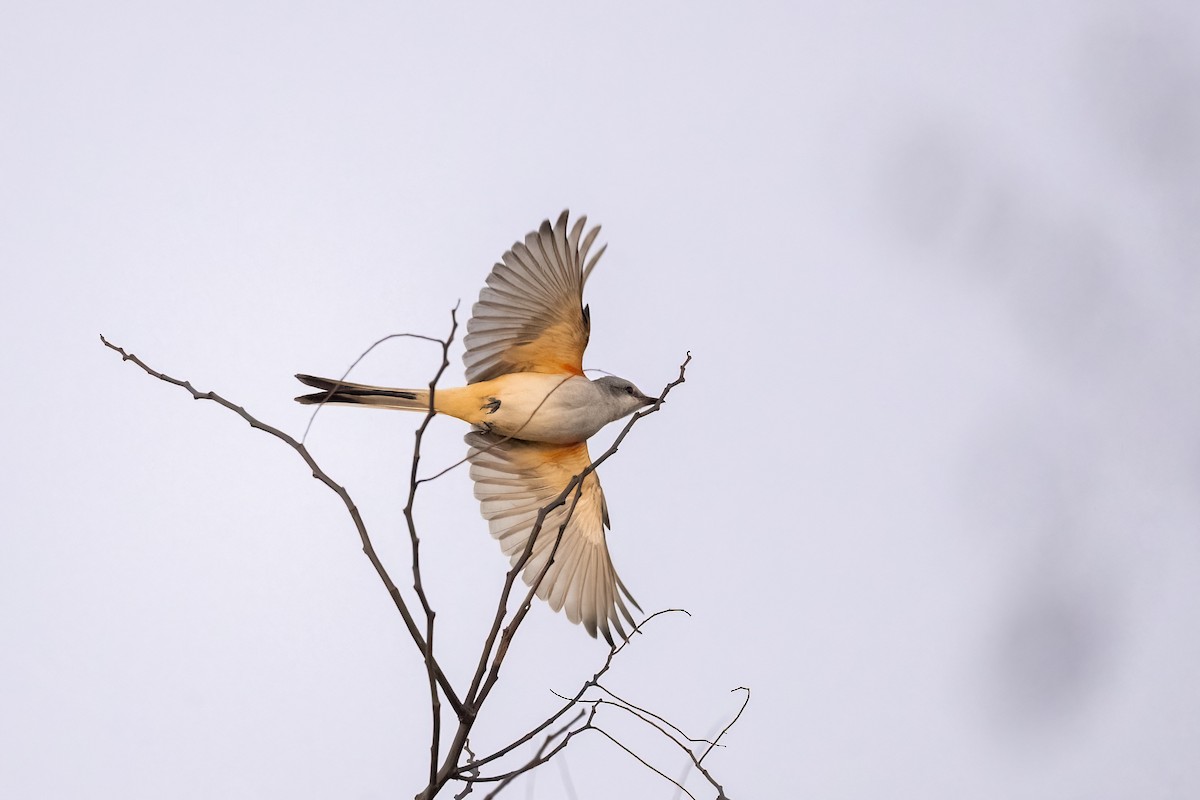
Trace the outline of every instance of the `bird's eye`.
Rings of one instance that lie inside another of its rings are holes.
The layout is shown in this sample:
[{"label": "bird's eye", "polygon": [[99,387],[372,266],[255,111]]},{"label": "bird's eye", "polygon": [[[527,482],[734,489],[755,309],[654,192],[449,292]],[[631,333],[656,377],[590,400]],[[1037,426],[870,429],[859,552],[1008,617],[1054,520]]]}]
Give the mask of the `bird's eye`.
[{"label": "bird's eye", "polygon": [[627,386],[625,389],[626,393],[632,396],[634,394],[634,390],[632,386]]}]

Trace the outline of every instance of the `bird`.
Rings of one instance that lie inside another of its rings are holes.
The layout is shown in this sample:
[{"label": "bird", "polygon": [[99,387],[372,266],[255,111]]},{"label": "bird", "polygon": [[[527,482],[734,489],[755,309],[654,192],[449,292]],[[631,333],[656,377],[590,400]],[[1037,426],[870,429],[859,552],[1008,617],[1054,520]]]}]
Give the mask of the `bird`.
[{"label": "bird", "polygon": [[[490,531],[513,566],[521,559],[539,512],[592,464],[586,441],[606,425],[662,400],[645,395],[631,381],[611,375],[589,380],[581,366],[591,330],[591,312],[583,300],[584,286],[607,245],[587,258],[601,227],[585,230],[588,218],[582,216],[568,229],[568,211],[564,210],[552,226],[548,219],[505,252],[489,273],[468,321],[464,357],[467,386],[435,389],[432,411],[457,418],[474,426],[465,438],[475,494]],[[532,586],[550,558],[560,527],[567,521],[553,561],[536,590],[537,596],[595,638],[598,632],[613,646],[613,630],[623,640],[628,638],[622,620],[637,627],[629,606],[642,611],[614,569],[605,537],[611,523],[599,478],[594,470],[584,477],[577,497],[547,513],[521,577]],[[299,381],[320,391],[295,398],[301,404],[336,404],[430,412],[430,390],[374,386],[297,374]]]}]

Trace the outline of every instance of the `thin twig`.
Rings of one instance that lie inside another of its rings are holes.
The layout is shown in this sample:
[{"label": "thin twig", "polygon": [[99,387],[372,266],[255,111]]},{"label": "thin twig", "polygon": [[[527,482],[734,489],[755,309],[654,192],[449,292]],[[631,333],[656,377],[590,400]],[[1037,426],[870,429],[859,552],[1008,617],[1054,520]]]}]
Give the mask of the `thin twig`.
[{"label": "thin twig", "polygon": [[742,691],[746,693],[741,707],[734,717],[721,731],[719,735],[715,738],[710,746],[698,760],[697,763],[702,762],[707,755],[717,746],[721,739],[732,727],[740,718],[742,714],[745,710],[750,700],[751,693],[749,688],[742,686],[731,690],[731,692]]},{"label": "thin twig", "polygon": [[[480,783],[491,782],[505,782],[549,761],[566,747],[573,737],[592,728],[592,722],[597,708],[593,706],[586,721],[581,727],[571,730],[567,730],[565,737],[549,751],[540,756],[536,756],[524,765],[514,770],[496,775],[467,778],[456,775],[457,780],[469,780]],[[568,725],[564,726],[565,731],[580,718],[576,716]]]},{"label": "thin twig", "polygon": [[[474,783],[471,781],[467,781],[462,791],[454,795],[454,800],[463,800],[471,793],[474,788]],[[469,761],[474,759],[475,755],[471,749],[468,740],[464,744],[464,749],[467,754]],[[468,769],[468,773],[476,777],[479,775],[479,769],[475,768],[472,770]]]},{"label": "thin twig", "polygon": [[[567,375],[546,394],[533,409],[525,421],[512,433],[502,437],[483,448],[484,453],[512,439],[518,439],[520,433],[533,419],[544,405],[548,402],[552,395],[571,379],[572,375]],[[465,463],[469,460],[469,456],[465,456],[432,475],[416,480],[417,485],[436,480]]]},{"label": "thin twig", "polygon": [[[544,758],[546,751],[554,740],[567,733],[574,724],[584,717],[587,712],[581,710],[578,714],[560,728],[548,734],[534,755],[526,765],[504,777],[496,788],[483,798],[486,800],[491,800],[497,795],[517,777],[544,763]],[[477,766],[474,771],[477,778],[479,773]]]},{"label": "thin twig", "polygon": [[693,794],[672,778],[650,764],[607,732],[600,728],[592,725],[591,729],[596,731],[607,738],[645,767],[679,788],[693,800],[696,800]]},{"label": "thin twig", "polygon": [[721,739],[740,718],[748,705],[750,698],[750,690],[744,686],[735,688],[730,692],[744,691],[746,694],[741,707],[731,721],[722,728],[702,755],[698,759],[689,749],[688,754],[690,760],[680,778],[680,782],[684,781],[691,769],[695,768],[717,789],[719,800],[726,798],[723,788],[702,765],[703,761],[714,748],[718,746]]},{"label": "thin twig", "polygon": [[713,741],[707,739],[690,737],[686,733],[669,721],[657,714],[635,704],[619,696],[596,681],[595,686],[618,701],[617,705],[622,704],[628,709],[647,715],[664,724],[676,733],[684,740],[689,742],[716,745]]},{"label": "thin twig", "polygon": [[[335,394],[353,369],[369,354],[377,347],[387,341],[398,338],[411,338],[439,344],[446,346],[443,340],[421,334],[405,333],[394,333],[380,338],[363,351],[343,373],[341,377],[328,391],[326,395],[326,400]],[[325,404],[324,400],[313,410],[300,441],[304,444],[317,415]]]},{"label": "thin twig", "polygon": [[[631,704],[624,705],[601,699],[591,701],[598,705],[608,705],[626,711],[644,722],[652,728],[660,733],[686,754],[694,766],[702,775],[718,792],[718,797],[725,798],[723,789],[706,769],[701,765],[694,752],[682,741],[676,738],[666,729],[651,719],[647,715],[660,719],[662,718]],[[674,725],[667,723],[672,728],[679,730]]]},{"label": "thin twig", "polygon": [[429,778],[430,785],[435,782],[438,768],[441,731],[441,707],[434,667],[434,627],[436,615],[430,604],[422,582],[420,567],[420,541],[413,515],[413,510],[419,484],[417,476],[421,453],[421,447],[424,434],[436,413],[435,400],[436,386],[449,365],[449,350],[458,328],[457,305],[451,311],[451,329],[446,339],[442,341],[442,362],[429,384],[429,403],[426,415],[415,433],[410,475],[408,497],[403,512],[411,544],[411,557],[414,587],[426,617],[426,648],[424,652],[431,704],[431,732]]}]

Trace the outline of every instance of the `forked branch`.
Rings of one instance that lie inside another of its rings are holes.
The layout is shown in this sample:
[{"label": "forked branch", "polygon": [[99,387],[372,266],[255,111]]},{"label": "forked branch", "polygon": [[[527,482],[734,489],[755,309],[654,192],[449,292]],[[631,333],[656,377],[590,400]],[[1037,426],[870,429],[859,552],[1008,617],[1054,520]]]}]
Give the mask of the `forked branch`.
[{"label": "forked branch", "polygon": [[341,499],[349,514],[359,535],[363,550],[396,606],[412,639],[422,654],[437,683],[456,712],[462,714],[463,703],[435,658],[426,638],[418,626],[403,596],[377,555],[368,530],[355,503],[345,488],[333,480],[318,464],[306,446],[288,434],[259,420],[242,408],[213,391],[200,392],[188,381],[177,379],[153,369],[137,356],[110,342],[101,334],[101,342],[107,347],[119,353],[124,361],[130,361],[152,377],[187,390],[194,399],[211,401],[239,415],[253,428],[260,430],[285,443],[302,458],[311,471],[313,477],[325,485]]},{"label": "forked branch", "polygon": [[[681,783],[672,780],[594,723],[600,705],[616,706],[659,730],[686,751],[696,767],[724,798],[724,792],[701,763],[737,718],[712,743],[691,738],[662,717],[621,698],[599,683],[617,656],[630,643],[627,639],[611,649],[602,667],[550,717],[515,741],[483,758],[476,758],[467,747],[468,737],[483,706],[498,680],[503,662],[549,568],[581,495],[583,480],[616,452],[638,420],[659,410],[670,391],[684,382],[690,352],[681,365],[676,379],[666,385],[654,405],[632,416],[607,450],[565,486],[557,497],[540,510],[522,555],[509,569],[492,624],[486,638],[466,694],[457,693],[434,655],[435,613],[423,584],[420,569],[420,541],[413,515],[418,486],[445,473],[446,469],[428,478],[418,478],[422,439],[434,415],[434,397],[438,383],[449,365],[449,350],[457,330],[457,315],[452,311],[450,334],[444,339],[397,333],[441,344],[442,362],[430,384],[430,406],[416,434],[404,515],[411,545],[413,586],[426,621],[420,626],[405,598],[378,557],[364,521],[351,495],[319,466],[303,441],[257,419],[242,407],[211,391],[201,392],[190,383],[154,370],[138,357],[100,336],[102,344],[156,379],[185,389],[194,399],[211,401],[237,414],[251,426],[283,442],[300,456],[314,477],[336,494],[344,505],[358,533],[363,551],[392,599],[424,661],[428,678],[432,723],[428,783],[417,798],[433,799],[450,780],[464,782],[463,798],[476,783],[497,784],[487,797],[494,797],[515,778],[550,760],[567,746],[573,737],[590,729],[601,733],[650,769],[685,791]],[[549,558],[534,579],[510,618],[508,604],[516,582],[527,563],[539,535],[555,535]],[[520,767],[497,775],[483,776],[480,769],[540,736],[544,737],[535,754]],[[439,753],[442,736],[441,701],[443,695],[459,721],[445,754]],[[542,530],[548,514],[566,504],[565,518],[550,533]],[[630,636],[640,633],[647,623],[665,612],[656,612],[632,629]],[[607,692],[608,698],[584,699],[589,688]],[[709,747],[698,757],[689,746],[700,743]],[[564,723],[560,722],[573,708],[577,712]]]}]

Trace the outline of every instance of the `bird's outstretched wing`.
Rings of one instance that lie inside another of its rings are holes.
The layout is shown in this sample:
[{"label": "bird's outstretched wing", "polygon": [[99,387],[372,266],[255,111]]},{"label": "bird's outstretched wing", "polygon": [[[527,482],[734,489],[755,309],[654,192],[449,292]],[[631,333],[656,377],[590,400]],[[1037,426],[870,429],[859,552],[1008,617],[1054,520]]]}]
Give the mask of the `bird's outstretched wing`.
[{"label": "bird's outstretched wing", "polygon": [[[520,559],[541,508],[550,503],[591,463],[586,444],[557,445],[513,439],[474,431],[468,435],[470,473],[484,518],[488,520],[490,530],[513,565]],[[536,593],[556,611],[564,610],[570,622],[581,623],[593,638],[599,631],[611,645],[613,628],[622,639],[627,637],[620,618],[635,624],[625,600],[641,610],[618,577],[612,565],[605,538],[608,516],[598,477],[593,472],[584,479],[582,491],[564,531],[552,563]],[[575,495],[572,491],[564,504],[547,514],[522,574],[525,582],[531,586],[547,562]]]},{"label": "bird's outstretched wing", "polygon": [[515,372],[559,373],[582,375],[582,358],[590,333],[589,311],[582,303],[583,286],[605,248],[601,247],[589,261],[586,256],[600,229],[594,226],[580,241],[587,217],[582,217],[567,231],[568,212],[564,210],[552,228],[548,220],[504,254],[489,275],[469,319],[464,358],[468,383],[484,381]]}]

